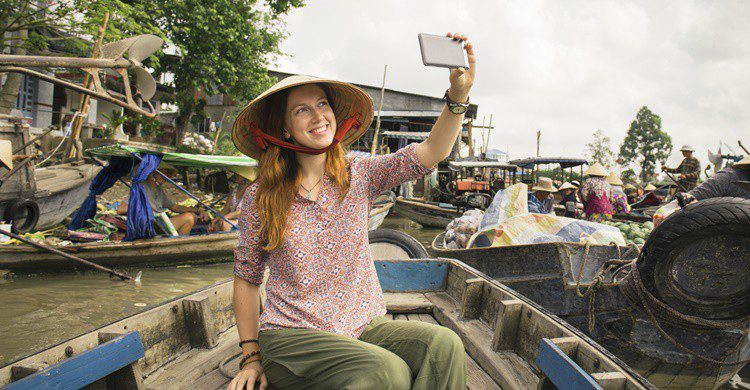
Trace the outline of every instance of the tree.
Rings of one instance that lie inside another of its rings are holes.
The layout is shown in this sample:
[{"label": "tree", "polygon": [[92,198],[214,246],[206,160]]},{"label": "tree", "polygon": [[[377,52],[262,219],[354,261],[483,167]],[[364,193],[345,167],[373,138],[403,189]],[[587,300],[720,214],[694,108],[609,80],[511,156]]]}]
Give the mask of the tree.
[{"label": "tree", "polygon": [[604,167],[609,168],[614,165],[614,152],[611,145],[611,139],[603,134],[602,130],[598,130],[593,133],[593,142],[586,144],[586,158],[591,162],[600,162]]},{"label": "tree", "polygon": [[638,112],[634,121],[631,122],[630,127],[624,140],[621,146],[619,155],[624,161],[635,162],[640,168],[640,178],[644,181],[655,173],[657,163],[664,164],[670,153],[672,148],[672,143],[671,138],[666,132],[662,131],[661,117],[651,111],[644,105]]}]

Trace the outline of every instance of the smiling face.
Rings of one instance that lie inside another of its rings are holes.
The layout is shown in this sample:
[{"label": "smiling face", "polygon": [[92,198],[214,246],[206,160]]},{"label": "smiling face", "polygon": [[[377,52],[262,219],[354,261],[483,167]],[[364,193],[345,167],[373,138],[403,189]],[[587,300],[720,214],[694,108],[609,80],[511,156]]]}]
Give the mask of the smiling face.
[{"label": "smiling face", "polygon": [[297,87],[290,91],[287,100],[284,123],[284,127],[296,143],[310,148],[319,149],[327,147],[332,143],[336,130],[336,120],[333,110],[323,89],[317,85],[311,84]]}]

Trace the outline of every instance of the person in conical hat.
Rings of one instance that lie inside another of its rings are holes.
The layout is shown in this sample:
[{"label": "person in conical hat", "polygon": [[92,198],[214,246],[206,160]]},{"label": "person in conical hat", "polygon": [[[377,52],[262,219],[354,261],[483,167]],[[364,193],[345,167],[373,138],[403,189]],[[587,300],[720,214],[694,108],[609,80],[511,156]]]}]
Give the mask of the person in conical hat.
[{"label": "person in conical hat", "polygon": [[678,167],[674,168],[670,168],[666,166],[662,166],[662,170],[671,173],[678,173],[678,185],[680,191],[689,191],[696,187],[699,177],[700,179],[701,166],[700,162],[693,154],[695,150],[692,146],[686,144],[682,146],[680,150],[682,153],[684,158]]},{"label": "person in conical hat", "polygon": [[746,156],[731,166],[724,168],[692,190],[685,194],[677,194],[683,198],[682,203],[687,204],[701,200],[717,197],[737,197],[746,199],[750,199],[750,156]]},{"label": "person in conical hat", "polygon": [[589,176],[584,182],[580,188],[580,192],[587,220],[600,221],[609,219],[613,213],[612,205],[610,200],[612,195],[612,190],[611,186],[606,179],[609,175],[609,173],[600,162],[594,162],[583,174]]},{"label": "person in conical hat", "polygon": [[580,202],[577,191],[577,187],[571,183],[565,181],[558,189],[559,192],[561,192],[561,201],[558,203],[566,208],[565,216],[568,217],[573,218],[577,216],[577,207]]},{"label": "person in conical hat", "polygon": [[528,202],[529,212],[535,213],[546,214],[552,213],[554,204],[554,199],[552,194],[558,192],[554,185],[552,179],[547,177],[539,177],[537,183],[528,194]]},{"label": "person in conical hat", "polygon": [[[368,244],[368,219],[371,203],[380,193],[431,172],[438,162],[449,156],[462,125],[476,71],[475,53],[464,35],[447,35],[463,44],[470,68],[451,69],[444,109],[425,141],[411,144],[391,154],[353,159],[346,158],[346,148],[369,129],[373,116],[373,102],[365,92],[350,83],[304,76],[292,76],[278,82],[247,105],[239,114],[232,128],[232,141],[241,152],[258,161],[258,178],[245,192],[239,220],[239,238],[235,254],[234,305],[243,356],[239,372],[230,384],[231,389],[250,387],[259,379],[263,388],[268,380],[277,389],[293,389],[314,386],[321,388],[466,388],[466,354],[459,337],[449,329],[416,322],[384,321],[385,305]],[[266,303],[259,318],[259,290],[266,266],[271,270],[265,285]],[[295,375],[289,375],[288,367],[294,367]],[[403,346],[407,339],[415,348]]]},{"label": "person in conical hat", "polygon": [[257,171],[255,167],[244,166],[240,167],[234,167],[230,169],[234,173],[230,180],[233,186],[229,194],[226,199],[226,203],[220,212],[229,222],[228,222],[221,218],[213,218],[211,228],[211,232],[229,231],[233,228],[229,221],[236,226],[241,212],[242,202],[244,194],[249,186],[257,177]]},{"label": "person in conical hat", "polygon": [[609,176],[607,177],[607,181],[610,185],[612,189],[612,194],[610,200],[612,204],[614,214],[629,214],[631,210],[628,202],[628,198],[623,188],[623,183],[619,176],[615,172],[611,172]]}]

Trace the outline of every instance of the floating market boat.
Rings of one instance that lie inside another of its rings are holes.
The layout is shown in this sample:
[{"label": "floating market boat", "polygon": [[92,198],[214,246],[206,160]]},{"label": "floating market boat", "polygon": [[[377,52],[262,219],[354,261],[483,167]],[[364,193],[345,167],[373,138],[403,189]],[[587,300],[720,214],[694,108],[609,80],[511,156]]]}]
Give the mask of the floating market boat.
[{"label": "floating market boat", "polygon": [[[417,259],[413,260],[377,261],[376,267],[387,305],[388,316],[395,320],[422,321],[450,328],[462,339],[468,356],[467,389],[532,389],[552,387],[590,389],[653,389],[645,379],[574,327],[525,297],[459,261],[443,259]],[[238,338],[233,310],[233,283],[229,280],[172,300],[56,345],[0,368],[0,385],[12,389],[63,387],[79,388],[98,381],[117,388],[175,388],[224,389],[236,373],[239,359]]]},{"label": "floating market boat", "polygon": [[[78,162],[53,165],[46,167],[35,167],[35,162],[30,158],[15,163],[13,171],[0,168],[0,220],[11,221],[16,231],[23,233],[35,230],[43,230],[58,224],[71,214],[80,205],[80,199],[84,198],[88,192],[88,186],[100,168],[92,163]],[[12,148],[22,155],[30,154],[30,146],[22,147],[30,141],[28,125],[19,119],[3,115],[0,119],[0,140],[11,140]]]},{"label": "floating market boat", "polygon": [[398,197],[395,202],[394,210],[399,214],[426,227],[445,228],[452,220],[461,216],[462,214],[457,208],[449,204],[425,201],[420,199]]},{"label": "floating market boat", "polygon": [[[432,243],[433,253],[438,256],[456,259],[482,272],[492,279],[523,295],[579,329],[632,367],[658,388],[719,388],[743,367],[750,357],[748,327],[750,287],[747,283],[750,272],[750,201],[733,198],[716,198],[691,205],[674,214],[651,233],[640,254],[613,246],[553,243],[466,249],[445,249],[442,233]],[[637,258],[637,262],[620,260]]]}]

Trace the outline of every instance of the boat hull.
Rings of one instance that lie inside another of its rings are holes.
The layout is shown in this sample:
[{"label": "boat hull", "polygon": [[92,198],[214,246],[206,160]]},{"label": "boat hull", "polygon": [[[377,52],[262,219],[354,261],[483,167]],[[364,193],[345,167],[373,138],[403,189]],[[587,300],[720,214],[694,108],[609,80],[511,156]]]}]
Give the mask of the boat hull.
[{"label": "boat hull", "polygon": [[438,228],[445,228],[452,220],[463,215],[455,209],[450,209],[441,207],[412,199],[405,199],[400,197],[396,200],[395,211],[399,214],[425,227]]},{"label": "boat hull", "polygon": [[[550,243],[499,247],[452,250],[442,247],[442,235],[437,235],[431,248],[436,256],[457,259],[477,269],[530,299],[575,326],[626,362],[659,388],[716,388],[727,382],[743,365],[723,365],[704,362],[690,355],[663,338],[658,329],[638,307],[634,307],[624,295],[617,284],[605,284],[596,290],[594,304],[594,330],[589,332],[589,297],[584,298],[577,296],[576,287],[583,258],[587,258],[581,278],[581,291],[586,291],[595,273],[606,260],[618,258],[618,249],[613,246],[591,245],[587,257],[585,245],[570,243]],[[698,331],[662,324],[663,328],[684,346],[703,353],[717,360],[731,362],[750,358],[750,346],[742,332],[737,330]]]}]

